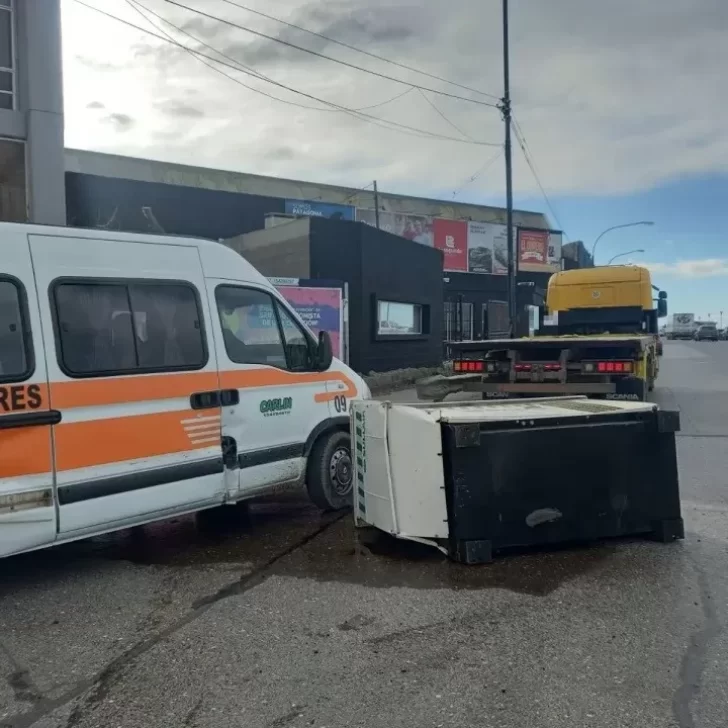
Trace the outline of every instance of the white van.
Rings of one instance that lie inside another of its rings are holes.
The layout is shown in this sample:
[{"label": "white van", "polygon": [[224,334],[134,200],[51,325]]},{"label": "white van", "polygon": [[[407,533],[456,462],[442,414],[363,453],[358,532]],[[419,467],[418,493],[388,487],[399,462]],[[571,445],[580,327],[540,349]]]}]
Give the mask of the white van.
[{"label": "white van", "polygon": [[304,483],[313,502],[324,509],[339,509],[351,503],[352,483],[348,409],[350,399],[371,397],[365,381],[332,355],[331,342],[325,333],[316,340],[281,296],[244,258],[221,244],[204,240],[0,223],[0,557],[247,499]]}]

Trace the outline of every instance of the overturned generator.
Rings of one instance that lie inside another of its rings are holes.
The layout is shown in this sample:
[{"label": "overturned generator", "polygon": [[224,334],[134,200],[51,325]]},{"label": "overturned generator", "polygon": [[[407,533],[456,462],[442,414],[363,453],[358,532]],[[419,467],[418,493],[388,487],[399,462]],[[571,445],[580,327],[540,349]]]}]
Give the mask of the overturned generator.
[{"label": "overturned generator", "polygon": [[596,401],[577,396],[527,400],[403,405],[369,400],[352,402],[351,410],[355,471],[354,514],[357,527],[372,526],[400,538],[430,543],[456,560],[470,564],[490,561],[499,551],[640,534],[665,542],[683,538],[675,444],[680,415],[645,402]]}]

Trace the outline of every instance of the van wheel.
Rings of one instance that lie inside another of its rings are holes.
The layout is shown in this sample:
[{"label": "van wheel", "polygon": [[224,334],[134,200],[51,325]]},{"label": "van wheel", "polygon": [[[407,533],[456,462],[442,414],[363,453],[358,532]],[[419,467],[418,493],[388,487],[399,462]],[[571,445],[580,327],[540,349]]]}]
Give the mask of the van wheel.
[{"label": "van wheel", "polygon": [[344,431],[335,431],[321,436],[314,446],[309,457],[307,473],[307,491],[314,504],[323,510],[339,510],[350,506],[352,502],[353,480],[353,465],[351,455],[351,441],[349,433]]}]

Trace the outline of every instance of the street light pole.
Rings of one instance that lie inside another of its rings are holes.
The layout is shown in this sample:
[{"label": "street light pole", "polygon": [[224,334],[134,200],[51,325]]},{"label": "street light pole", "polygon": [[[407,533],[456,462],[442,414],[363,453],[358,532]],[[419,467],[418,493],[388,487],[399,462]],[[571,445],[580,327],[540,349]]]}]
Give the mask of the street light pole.
[{"label": "street light pole", "polygon": [[637,226],[651,226],[655,223],[651,221],[639,221],[613,226],[608,228],[601,233],[597,238],[594,243],[592,251],[592,262],[595,263],[595,252],[598,243],[604,235],[614,230]]},{"label": "street light pole", "polygon": [[628,251],[624,253],[618,254],[612,257],[609,261],[607,265],[611,265],[615,259],[636,253],[645,253],[645,249],[636,249],[634,250]]},{"label": "street light pole", "polygon": [[517,321],[517,294],[516,282],[517,277],[515,247],[513,236],[513,195],[512,172],[512,149],[511,134],[512,114],[510,94],[510,89],[508,5],[508,0],[502,0],[504,92],[500,109],[502,113],[505,126],[505,142],[504,146],[506,179],[507,237],[508,277],[508,304],[510,333],[511,337],[516,337]]}]

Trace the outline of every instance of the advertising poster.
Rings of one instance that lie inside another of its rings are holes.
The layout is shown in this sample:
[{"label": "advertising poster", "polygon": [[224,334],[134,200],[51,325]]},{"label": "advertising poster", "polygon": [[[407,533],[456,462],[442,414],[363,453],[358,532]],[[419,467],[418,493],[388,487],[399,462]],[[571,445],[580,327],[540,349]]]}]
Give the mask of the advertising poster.
[{"label": "advertising poster", "polygon": [[342,349],[343,309],[342,291],[338,288],[324,288],[289,286],[282,286],[277,289],[315,335],[322,331],[327,331],[331,339],[334,356],[341,359],[343,354]]},{"label": "advertising poster", "polygon": [[[433,218],[427,216],[411,215],[380,211],[380,229],[431,247],[434,246]],[[357,220],[372,226],[376,226],[376,214],[374,210],[364,209],[357,209]]]},{"label": "advertising poster", "polygon": [[548,261],[553,271],[559,271],[562,267],[561,258],[562,260],[562,240],[563,236],[561,232],[557,231],[549,231]]},{"label": "advertising poster", "polygon": [[433,222],[434,247],[444,253],[444,271],[457,271],[468,272],[468,223],[464,221],[435,218]]},{"label": "advertising poster", "polygon": [[351,206],[313,201],[297,200],[286,199],[285,203],[285,212],[292,215],[314,217],[319,217],[352,221],[355,219],[355,208]]},{"label": "advertising poster", "polygon": [[553,272],[561,269],[561,232],[531,229],[518,229],[518,267],[520,271],[535,272]]},{"label": "advertising poster", "polygon": [[508,271],[507,242],[507,226],[493,223],[471,222],[468,225],[467,237],[468,259],[468,272],[475,273],[501,275],[507,275]]}]

